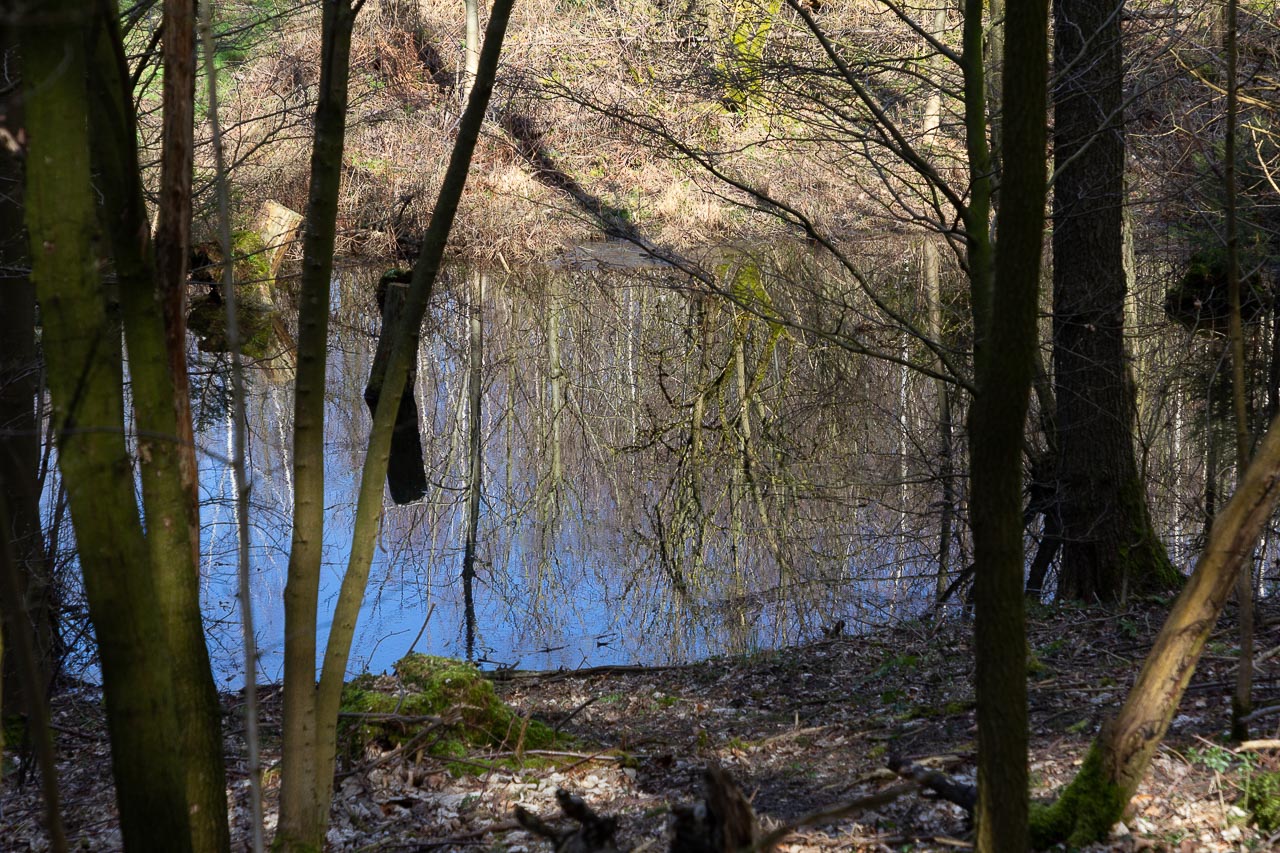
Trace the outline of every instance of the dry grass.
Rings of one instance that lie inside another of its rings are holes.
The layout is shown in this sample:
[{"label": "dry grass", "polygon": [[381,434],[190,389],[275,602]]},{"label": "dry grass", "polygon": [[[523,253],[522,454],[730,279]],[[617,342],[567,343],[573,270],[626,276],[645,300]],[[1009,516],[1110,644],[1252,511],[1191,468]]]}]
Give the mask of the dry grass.
[{"label": "dry grass", "polygon": [[[727,108],[733,22],[750,13],[752,0],[523,0],[515,8],[486,135],[479,146],[452,244],[455,252],[477,262],[524,263],[603,234],[592,207],[618,216],[656,242],[687,251],[702,245],[800,236],[800,228],[780,226],[775,209],[707,172],[706,165],[791,207],[835,239],[861,234],[950,227],[953,210],[932,209],[919,177],[884,150],[870,122],[799,19],[784,3],[774,23],[760,70],[760,88],[746,111]],[[462,8],[402,0],[370,0],[356,21],[351,60],[349,127],[339,222],[340,252],[376,256],[411,252],[428,221],[459,117],[463,34]],[[310,122],[318,76],[319,12],[313,5],[279,19],[245,64],[226,70],[224,116],[237,167],[238,200],[246,219],[268,196],[299,210],[305,206]],[[943,97],[940,138],[928,143],[921,138],[924,105],[939,86],[953,94],[960,88],[957,68],[922,47],[922,40],[883,5],[865,0],[813,3],[824,28],[903,132],[962,196],[968,183],[958,101]],[[1142,129],[1159,123],[1141,112],[1162,88],[1139,100],[1134,132],[1136,159],[1143,164]],[[1176,32],[1143,33],[1133,55],[1173,42]],[[959,15],[951,13],[942,39],[957,47]],[[1147,62],[1168,71],[1168,53]],[[1189,19],[1175,24],[1193,31],[1198,24]],[[927,26],[932,11],[916,15]],[[692,166],[690,151],[706,162]]]},{"label": "dry grass", "polygon": [[[455,252],[480,262],[523,263],[601,235],[600,222],[563,185],[567,180],[604,209],[615,212],[652,239],[684,248],[777,230],[777,223],[744,210],[742,194],[729,193],[642,127],[614,116],[643,116],[648,128],[669,128],[679,143],[735,151],[727,164],[744,178],[802,197],[821,221],[823,209],[843,207],[843,176],[820,176],[817,159],[786,164],[767,140],[777,132],[767,120],[746,120],[716,103],[717,82],[706,75],[718,60],[705,33],[726,20],[731,10],[712,7],[690,17],[689,10],[642,2],[599,4],[536,0],[518,5],[508,37],[502,79],[493,101],[494,120],[479,147],[453,239]],[[394,0],[370,4],[358,17],[352,45],[349,123],[339,221],[339,252],[379,256],[412,251],[428,220],[461,109],[458,82],[463,59],[461,10]],[[268,197],[299,210],[305,208],[310,118],[317,82],[319,11],[312,6],[280,20],[248,63],[224,70],[222,118],[236,171],[237,203],[245,219]],[[871,29],[866,3],[844,9],[843,30]],[[516,140],[505,128],[509,120],[521,123],[526,138]],[[530,163],[530,143],[540,158]]]}]

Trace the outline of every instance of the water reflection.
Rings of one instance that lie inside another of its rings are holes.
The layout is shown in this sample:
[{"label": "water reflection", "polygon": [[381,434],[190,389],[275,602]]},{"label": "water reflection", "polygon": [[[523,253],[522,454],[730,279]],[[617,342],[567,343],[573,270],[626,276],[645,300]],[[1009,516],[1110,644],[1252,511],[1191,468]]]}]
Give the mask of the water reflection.
[{"label": "water reflection", "polygon": [[[937,492],[928,451],[904,440],[902,424],[928,424],[929,385],[897,365],[857,358],[693,290],[667,270],[562,269],[517,275],[450,270],[438,289],[418,357],[416,391],[427,477],[425,497],[402,507],[387,500],[368,593],[357,631],[350,668],[383,671],[409,649],[460,657],[467,652],[462,574],[469,529],[469,495],[478,495],[475,528],[475,656],[486,664],[547,668],[619,663],[661,663],[783,644],[816,636],[824,623],[866,624],[921,607],[935,585]],[[381,269],[341,270],[334,293],[327,409],[326,533],[321,601],[331,608],[345,564],[360,470],[370,419],[362,397],[376,348],[379,314],[374,295]],[[292,390],[272,373],[251,376],[249,464],[253,473],[251,551],[262,676],[275,681],[282,675],[284,585],[289,545]],[[233,518],[226,405],[219,357],[200,354],[206,377],[195,391],[205,500],[203,556],[216,665],[225,684],[237,681]],[[758,269],[723,268],[732,286],[770,297],[775,284]],[[478,412],[479,468],[471,466],[471,412]]]}]

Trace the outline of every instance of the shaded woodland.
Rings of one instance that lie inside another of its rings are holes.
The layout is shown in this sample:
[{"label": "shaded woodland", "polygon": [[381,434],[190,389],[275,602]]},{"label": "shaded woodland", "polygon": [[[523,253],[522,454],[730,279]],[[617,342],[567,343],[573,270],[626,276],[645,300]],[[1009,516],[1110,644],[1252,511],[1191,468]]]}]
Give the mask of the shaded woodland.
[{"label": "shaded woodland", "polygon": [[[467,0],[462,10],[400,0],[86,2],[6,3],[0,17],[0,504],[5,798],[13,848],[184,851],[503,847],[706,850],[941,845],[996,851],[1136,843],[1132,826],[1168,845],[1271,844],[1278,828],[1272,630],[1280,486],[1280,148],[1275,127],[1280,59],[1274,3],[972,0],[925,7],[878,0],[654,3]],[[1170,735],[1200,738],[1196,762],[1241,780],[1237,826],[1182,820],[1187,809],[1152,805],[1150,773],[1172,778]],[[674,708],[669,727],[646,718],[637,746],[624,716],[584,711],[616,694],[641,715]],[[1105,672],[1045,635],[1055,630],[1117,663]],[[1044,758],[1045,738],[1080,737],[1072,767]],[[789,776],[774,754],[802,730],[814,718]],[[412,833],[384,834],[398,807],[419,821]],[[824,745],[847,752],[848,781],[821,756]],[[96,841],[82,797],[110,815]],[[100,747],[78,766],[68,736]],[[1064,690],[1049,708],[1045,680]]]}]

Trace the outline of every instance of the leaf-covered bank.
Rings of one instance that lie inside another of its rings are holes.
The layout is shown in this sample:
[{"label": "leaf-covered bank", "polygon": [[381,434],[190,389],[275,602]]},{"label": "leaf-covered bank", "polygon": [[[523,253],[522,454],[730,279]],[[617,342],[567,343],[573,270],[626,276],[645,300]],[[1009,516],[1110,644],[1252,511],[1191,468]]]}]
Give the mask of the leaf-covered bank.
[{"label": "leaf-covered bank", "polygon": [[[701,797],[701,769],[714,760],[727,769],[747,793],[766,830],[903,784],[886,766],[891,757],[907,758],[971,782],[975,756],[969,624],[953,619],[941,625],[906,623],[874,633],[820,639],[803,646],[669,668],[603,668],[578,672],[489,674],[498,695],[510,709],[496,738],[474,738],[465,755],[404,747],[406,738],[364,738],[340,766],[329,840],[334,850],[546,850],[512,820],[515,804],[558,820],[553,793],[559,786],[580,794],[599,812],[619,817],[621,842],[629,849],[663,849],[671,807]],[[1250,809],[1273,820],[1266,772],[1280,766],[1280,752],[1264,743],[1237,749],[1227,744],[1235,628],[1231,611],[1210,640],[1208,651],[1126,820],[1095,850],[1271,850],[1274,836],[1250,823]],[[1032,795],[1047,799],[1074,776],[1099,725],[1117,708],[1165,613],[1152,602],[1118,612],[1060,607],[1033,614],[1029,632]],[[69,835],[90,850],[120,849],[97,690],[79,686],[58,693],[55,716]],[[894,799],[834,822],[797,829],[780,850],[964,850],[972,829],[962,809],[910,790]],[[37,788],[8,785],[3,793],[0,845],[5,849],[42,849]],[[1262,602],[1256,706],[1264,709],[1280,700],[1280,608]],[[226,731],[237,832],[246,826],[242,731]],[[279,692],[263,687],[267,757],[278,761]],[[396,700],[401,686],[423,692],[390,676],[362,682]],[[401,706],[402,726],[425,714],[411,699]],[[272,822],[278,772],[267,775]],[[1253,725],[1262,734],[1280,720],[1263,715]],[[223,697],[233,713],[240,698]]]}]

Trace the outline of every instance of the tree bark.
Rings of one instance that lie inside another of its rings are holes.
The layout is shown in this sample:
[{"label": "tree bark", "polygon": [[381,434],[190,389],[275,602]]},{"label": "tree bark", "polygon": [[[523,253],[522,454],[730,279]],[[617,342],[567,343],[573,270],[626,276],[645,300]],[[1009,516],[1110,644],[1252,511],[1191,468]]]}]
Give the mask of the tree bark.
[{"label": "tree bark", "polygon": [[1054,356],[1059,456],[1057,473],[1063,538],[1059,598],[1118,601],[1128,592],[1172,589],[1181,581],[1153,529],[1133,447],[1134,389],[1127,373],[1124,334],[1125,281],[1122,245],[1122,217],[1125,144],[1122,110],[1121,0],[1054,0],[1055,56],[1059,78],[1054,93],[1055,116],[1054,255]]},{"label": "tree bark", "polygon": [[336,0],[323,4],[321,69],[304,240],[295,395],[293,480],[294,484],[293,530],[284,601],[286,620],[282,780],[277,848],[288,851],[319,850],[325,837],[333,773],[323,774],[323,745],[317,733],[317,614],[324,528],[324,419],[327,341],[337,209],[344,147],[351,32],[362,0]]},{"label": "tree bark", "polygon": [[1238,574],[1249,559],[1280,497],[1280,419],[1273,421],[1230,500],[1214,520],[1206,546],[1154,644],[1119,714],[1105,725],[1076,778],[1054,804],[1038,812],[1033,819],[1033,840],[1038,848],[1064,841],[1076,847],[1105,838],[1111,826],[1119,819],[1141,781],[1194,672],[1208,636],[1221,613]]},{"label": "tree bark", "polygon": [[192,209],[195,61],[195,3],[190,0],[164,0],[162,25],[163,85],[163,124],[157,228],[155,238],[156,269],[166,336],[166,348],[173,387],[173,402],[178,430],[179,474],[187,495],[187,520],[190,530],[189,539],[193,552],[192,565],[198,572],[200,535],[198,465],[196,458],[186,353],[187,341],[186,329],[187,287]]},{"label": "tree bark", "polygon": [[[1227,0],[1225,46],[1227,65],[1224,159],[1225,225],[1229,311],[1228,336],[1231,352],[1233,410],[1235,425],[1237,477],[1243,476],[1249,459],[1251,442],[1246,401],[1243,327],[1242,326],[1236,197],[1236,129],[1238,114],[1237,68],[1237,0]],[[1252,555],[1238,575],[1236,594],[1239,611],[1240,653],[1232,705],[1232,738],[1241,742],[1249,737],[1247,718],[1252,709],[1254,609]]]},{"label": "tree bark", "polygon": [[[995,259],[995,279],[985,317],[980,312],[979,281],[973,282],[976,353],[976,391],[969,420],[971,507],[975,560],[975,637],[978,750],[977,848],[988,853],[1026,849],[1028,840],[1028,799],[1025,622],[1023,594],[1022,451],[1037,341],[1037,317],[1046,189],[1044,163],[1047,66],[1047,10],[1043,2],[1014,3],[1006,20],[1006,51],[1002,95],[1006,105],[1004,181],[997,225],[1001,245]],[[973,113],[986,112],[981,80],[966,80],[966,98],[972,98],[970,129],[985,134],[985,123],[972,121]],[[982,74],[981,36],[968,38],[972,21],[966,20],[966,73]],[[968,3],[965,10],[981,23],[981,3]]]},{"label": "tree bark", "polygon": [[138,162],[136,123],[116,14],[107,14],[97,29],[94,72],[90,79],[90,124],[106,233],[115,265],[127,345],[148,545],[158,604],[165,627],[186,763],[186,788],[195,850],[220,851],[229,847],[220,707],[204,637],[198,578],[198,538],[193,542],[191,493],[188,481],[190,445],[183,445],[192,432],[187,406],[185,427],[179,421],[174,389],[186,381],[174,378],[162,308],[161,288],[148,226]]},{"label": "tree bark", "polygon": [[465,24],[465,38],[464,51],[465,55],[464,72],[464,79],[462,93],[464,102],[469,98],[478,70],[480,50],[480,0],[464,0]]},{"label": "tree bark", "polygon": [[185,851],[192,849],[184,773],[184,748],[179,733],[167,640],[151,570],[151,561],[137,509],[131,458],[126,443],[117,325],[107,316],[95,252],[96,220],[89,154],[86,50],[92,8],[70,0],[52,0],[22,22],[29,158],[26,202],[33,278],[42,307],[44,343],[61,469],[76,533],[85,587],[100,654],[113,768],[124,843],[130,850]]},{"label": "tree bark", "polygon": [[483,462],[482,423],[484,327],[483,323],[484,273],[473,272],[472,289],[468,308],[469,318],[468,417],[467,513],[461,578],[463,583],[466,648],[467,660],[473,660],[476,630],[474,595],[478,538],[482,498]]},{"label": "tree bark", "polygon": [[[40,368],[35,337],[35,291],[28,273],[27,235],[24,229],[22,198],[23,172],[20,152],[0,144],[0,494],[9,506],[9,528],[0,532],[13,543],[14,558],[19,568],[18,592],[22,607],[15,611],[31,631],[42,682],[50,678],[57,663],[56,595],[51,562],[47,560],[40,518],[39,471],[40,451],[39,420],[37,410]],[[16,32],[6,21],[0,21],[0,52],[9,78],[0,81],[0,121],[12,139],[18,138],[23,125],[22,94]],[[25,690],[16,657],[3,655],[3,712],[6,717],[25,706]],[[15,625],[6,615],[3,629],[7,634]]]},{"label": "tree bark", "polygon": [[[949,382],[942,378],[946,367],[935,354],[932,365],[939,377],[933,382],[936,395],[939,465],[939,476],[941,483],[941,499],[937,553],[938,572],[935,584],[935,603],[940,606],[947,589],[955,501],[953,477],[953,426]],[[922,272],[927,313],[927,336],[938,345],[942,345],[944,336],[941,277],[938,241],[931,234],[926,236],[922,244]],[[922,130],[923,140],[927,149],[931,149],[936,143],[940,131],[942,98],[940,91],[935,91],[927,102]],[[947,6],[940,6],[934,13],[930,31],[939,38],[945,32],[947,20]]]}]

